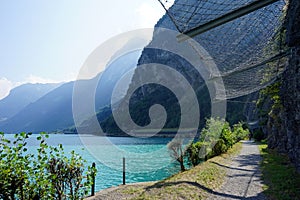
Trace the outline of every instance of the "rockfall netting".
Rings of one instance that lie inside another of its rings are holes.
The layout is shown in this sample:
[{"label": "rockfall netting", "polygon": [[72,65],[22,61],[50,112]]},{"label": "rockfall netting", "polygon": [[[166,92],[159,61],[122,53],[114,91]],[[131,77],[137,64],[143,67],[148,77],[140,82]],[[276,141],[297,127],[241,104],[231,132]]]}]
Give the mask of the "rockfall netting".
[{"label": "rockfall netting", "polygon": [[[282,0],[277,1],[269,1],[269,4],[256,10],[196,35],[192,37],[196,41],[208,52],[210,57],[216,65],[219,71],[217,74],[211,71],[211,81],[222,77],[224,83],[226,96],[222,95],[216,95],[221,99],[230,99],[248,94],[258,90],[272,83],[283,71],[289,52],[285,45],[285,34],[284,23],[286,8],[286,2]],[[169,0],[159,0],[162,5],[166,10],[168,16],[174,24],[178,32],[184,34],[188,34],[190,30],[194,30],[198,27],[205,26],[215,20],[224,18],[232,13],[245,8],[260,1],[252,0],[176,0],[172,2]],[[198,59],[203,59],[200,54]],[[216,87],[218,92],[218,85]]]}]

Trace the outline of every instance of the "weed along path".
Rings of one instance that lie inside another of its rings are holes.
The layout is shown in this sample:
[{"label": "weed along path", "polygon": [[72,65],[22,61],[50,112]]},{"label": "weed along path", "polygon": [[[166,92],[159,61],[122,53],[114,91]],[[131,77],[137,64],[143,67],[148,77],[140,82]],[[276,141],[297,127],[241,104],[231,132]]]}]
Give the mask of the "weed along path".
[{"label": "weed along path", "polygon": [[260,162],[262,158],[261,158],[257,144],[251,141],[242,141],[243,145],[241,152],[233,158],[231,162],[227,165],[216,163],[215,164],[222,167],[226,168],[226,177],[224,183],[220,188],[215,191],[212,191],[207,199],[222,200],[236,199],[263,200],[267,199],[263,193],[262,185],[261,173],[259,167]]}]

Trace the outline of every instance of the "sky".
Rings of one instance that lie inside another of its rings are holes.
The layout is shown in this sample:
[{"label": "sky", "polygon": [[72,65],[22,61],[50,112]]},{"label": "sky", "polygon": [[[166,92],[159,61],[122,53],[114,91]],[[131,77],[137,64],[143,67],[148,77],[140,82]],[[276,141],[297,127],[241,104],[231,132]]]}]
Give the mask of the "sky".
[{"label": "sky", "polygon": [[82,65],[91,52],[102,43],[112,37],[127,31],[143,28],[152,28],[165,12],[157,0],[46,0],[42,1],[38,0],[0,0],[0,100],[8,95],[10,90],[15,87],[25,83],[41,83],[64,82],[70,81],[75,79]]}]

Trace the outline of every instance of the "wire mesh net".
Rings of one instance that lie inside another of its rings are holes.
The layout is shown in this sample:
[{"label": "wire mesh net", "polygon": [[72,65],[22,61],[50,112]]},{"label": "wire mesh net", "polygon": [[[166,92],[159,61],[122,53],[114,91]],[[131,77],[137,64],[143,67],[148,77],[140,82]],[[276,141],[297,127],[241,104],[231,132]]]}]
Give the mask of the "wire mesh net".
[{"label": "wire mesh net", "polygon": [[[258,90],[273,82],[280,74],[283,70],[288,55],[286,47],[284,45],[284,29],[283,27],[286,3],[282,0],[280,0],[241,17],[216,27],[194,37],[193,39],[199,43],[210,55],[217,66],[220,72],[224,82],[226,90],[226,97],[217,97],[230,99],[248,94]],[[173,4],[167,11],[168,18],[174,23],[174,27],[181,33],[184,33],[199,26],[221,17],[229,13],[254,2],[253,0],[176,0]],[[170,3],[169,1],[160,1],[162,5],[166,5]],[[212,73],[212,81],[215,75]]]}]

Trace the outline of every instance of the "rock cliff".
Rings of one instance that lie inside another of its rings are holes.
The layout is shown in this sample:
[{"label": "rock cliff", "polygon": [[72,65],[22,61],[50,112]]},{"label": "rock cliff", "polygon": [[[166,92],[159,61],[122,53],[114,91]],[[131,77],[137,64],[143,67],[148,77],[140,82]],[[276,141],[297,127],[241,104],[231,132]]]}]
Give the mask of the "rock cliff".
[{"label": "rock cliff", "polygon": [[269,119],[268,126],[269,138],[268,142],[270,148],[276,149],[280,152],[287,153],[299,172],[300,172],[300,27],[300,1],[296,0],[290,0],[289,3],[286,21],[287,39],[287,44],[291,49],[291,55],[285,71],[282,76],[282,82],[280,90],[280,96],[282,103],[282,108],[280,109],[273,110],[273,115]]}]

